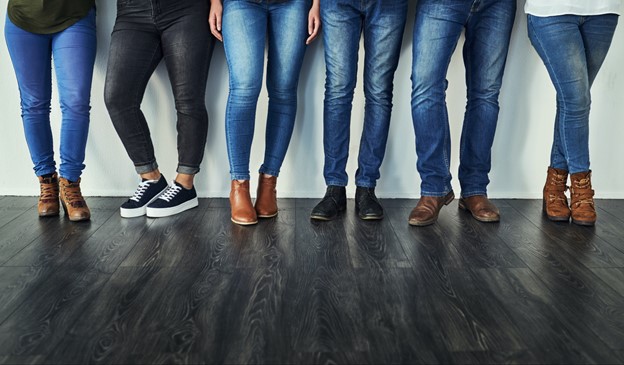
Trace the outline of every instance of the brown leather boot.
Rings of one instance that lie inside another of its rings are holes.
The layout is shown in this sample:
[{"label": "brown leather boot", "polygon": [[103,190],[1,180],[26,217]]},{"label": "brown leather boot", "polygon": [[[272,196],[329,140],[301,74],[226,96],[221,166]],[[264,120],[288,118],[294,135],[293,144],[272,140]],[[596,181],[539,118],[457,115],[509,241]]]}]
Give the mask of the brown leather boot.
[{"label": "brown leather boot", "polygon": [[481,222],[500,222],[500,213],[497,207],[484,195],[477,195],[475,196],[465,197],[460,199],[458,205],[459,209],[468,210],[475,219]]},{"label": "brown leather boot", "polygon": [[570,188],[571,196],[571,201],[570,203],[572,222],[579,225],[592,226],[595,224],[597,217],[593,199],[594,193],[591,183],[591,171],[570,174],[571,184]]},{"label": "brown leather boot", "polygon": [[446,196],[440,197],[422,196],[418,202],[416,207],[411,211],[409,218],[409,224],[413,226],[426,226],[435,223],[438,217],[439,212],[443,206],[451,203],[454,198],[454,194],[451,190]]},{"label": "brown leather boot", "polygon": [[543,211],[551,221],[568,221],[570,217],[570,211],[565,193],[568,187],[566,185],[568,176],[568,172],[564,170],[549,167],[547,173],[547,179],[543,191]]},{"label": "brown leather boot", "polygon": [[231,221],[240,225],[252,225],[258,223],[256,212],[251,201],[249,186],[249,180],[245,180],[241,182],[237,180],[232,180],[231,183],[230,202],[231,208]]},{"label": "brown leather boot", "polygon": [[76,182],[72,182],[62,177],[60,179],[60,199],[66,215],[67,215],[70,221],[82,221],[90,219],[90,211],[81,193],[80,184],[80,179]]},{"label": "brown leather boot", "polygon": [[277,177],[267,175],[260,173],[259,178],[257,196],[255,203],[255,210],[259,218],[268,218],[275,217],[278,213],[276,190],[276,183]]},{"label": "brown leather boot", "polygon": [[59,215],[60,206],[59,205],[59,185],[57,173],[55,173],[50,177],[45,178],[41,176],[38,177],[40,184],[40,196],[38,202],[38,214],[40,217],[53,216]]}]

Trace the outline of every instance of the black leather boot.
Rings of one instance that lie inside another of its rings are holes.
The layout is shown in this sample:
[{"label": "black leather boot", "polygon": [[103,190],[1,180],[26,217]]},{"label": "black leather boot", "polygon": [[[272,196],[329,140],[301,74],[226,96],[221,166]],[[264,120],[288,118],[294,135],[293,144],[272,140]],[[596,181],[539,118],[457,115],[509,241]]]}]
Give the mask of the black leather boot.
[{"label": "black leather boot", "polygon": [[383,219],[384,215],[383,208],[377,198],[375,194],[375,188],[357,187],[355,197],[355,206],[356,212],[361,219],[366,220],[378,220]]},{"label": "black leather boot", "polygon": [[313,209],[311,213],[311,219],[327,221],[335,219],[338,215],[338,214],[346,209],[346,187],[329,185],[331,186],[328,186],[324,197]]}]

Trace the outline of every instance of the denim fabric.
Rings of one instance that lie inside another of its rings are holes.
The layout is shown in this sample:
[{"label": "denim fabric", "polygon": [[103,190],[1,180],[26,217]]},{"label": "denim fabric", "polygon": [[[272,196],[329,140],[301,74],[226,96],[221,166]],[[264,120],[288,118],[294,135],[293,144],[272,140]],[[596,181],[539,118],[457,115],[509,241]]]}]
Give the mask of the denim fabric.
[{"label": "denim fabric", "polygon": [[361,138],[355,182],[357,186],[373,188],[380,176],[379,170],[385,154],[392,106],[394,74],[398,65],[400,50],[407,14],[407,0],[322,0],[321,5],[321,18],[323,25],[323,36],[325,51],[326,75],[324,109],[324,150],[325,154],[324,177],[327,185],[346,186],[348,182],[348,176],[345,170],[348,158],[352,104],[357,75],[358,52],[361,34],[364,34],[365,59],[364,64],[364,91],[366,100],[363,130]]},{"label": "denim fabric", "polygon": [[421,179],[421,196],[443,196],[451,191],[449,119],[445,100],[447,85],[446,74],[461,33],[465,28],[466,36],[463,54],[466,70],[467,102],[460,145],[460,156],[459,179],[463,197],[487,194],[488,176],[491,166],[491,150],[499,112],[498,101],[516,8],[516,0],[419,0],[413,32],[412,104],[412,115],[416,138],[417,166]]},{"label": "denim fabric", "polygon": [[249,166],[251,148],[254,132],[257,102],[262,85],[265,46],[268,42],[268,57],[266,85],[269,99],[266,133],[266,145],[264,161],[260,169],[261,173],[278,176],[293,132],[297,107],[297,91],[299,76],[306,47],[308,13],[311,5],[310,0],[293,0],[285,2],[268,2],[264,0],[251,1],[245,0],[224,0],[222,28],[225,52],[229,70],[229,94],[226,112],[226,137],[230,167],[231,179],[250,180]]},{"label": "denim fabric", "polygon": [[51,61],[53,57],[62,115],[60,142],[60,158],[59,175],[71,181],[78,181],[85,166],[84,162],[90,117],[90,97],[96,50],[96,9],[92,9],[87,16],[63,31],[51,34],[37,34],[28,32],[14,25],[7,16],[5,24],[5,35],[8,48],[15,71],[20,92],[23,124],[27,143],[37,176],[54,173],[56,169],[53,147],[53,140],[50,122],[50,109],[52,85],[51,74]]},{"label": "denim fabric", "polygon": [[173,92],[177,114],[178,173],[196,174],[203,158],[208,128],[208,117],[205,104],[205,93],[210,61],[214,44],[208,25],[208,1],[186,0],[117,0],[117,17],[112,35],[105,86],[105,97],[106,105],[114,126],[139,174],[153,171],[158,167],[148,125],[140,107],[147,84],[158,63],[164,58]]},{"label": "denim fabric", "polygon": [[545,17],[528,16],[528,29],[530,40],[546,66],[557,93],[557,110],[550,164],[552,167],[568,171],[572,174],[589,171],[590,167],[589,150],[589,116],[591,101],[590,90],[609,49],[618,21],[618,16],[613,14],[589,16],[565,15],[561,16]]}]

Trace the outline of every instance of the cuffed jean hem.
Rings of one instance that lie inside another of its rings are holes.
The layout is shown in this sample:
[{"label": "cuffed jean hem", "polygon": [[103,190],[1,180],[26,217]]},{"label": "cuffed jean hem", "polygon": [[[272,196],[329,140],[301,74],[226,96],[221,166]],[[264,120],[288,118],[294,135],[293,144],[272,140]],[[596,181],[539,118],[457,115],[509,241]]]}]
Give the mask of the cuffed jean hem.
[{"label": "cuffed jean hem", "polygon": [[63,178],[71,182],[76,182],[81,179],[81,174],[71,175],[65,173],[59,172],[59,178]]},{"label": "cuffed jean hem", "polygon": [[138,174],[143,174],[148,173],[154,171],[158,169],[158,165],[156,161],[146,164],[139,165],[135,165],[135,169]]},{"label": "cuffed jean hem", "polygon": [[35,174],[38,177],[49,174],[52,174],[56,172],[56,169],[54,168],[50,168],[48,169],[41,169],[40,171],[36,171]]},{"label": "cuffed jean hem", "polygon": [[356,187],[371,188],[375,188],[376,186],[376,182],[360,182],[356,181]]},{"label": "cuffed jean hem", "polygon": [[421,191],[421,196],[438,197],[443,197],[453,191],[451,188],[450,190],[441,193],[439,192],[433,192],[425,191]]},{"label": "cuffed jean hem", "polygon": [[487,198],[487,191],[481,190],[477,191],[473,191],[464,193],[462,190],[461,195],[462,198],[466,198],[474,196],[486,196]]},{"label": "cuffed jean hem", "polygon": [[347,186],[347,182],[330,181],[326,181],[326,186],[336,186],[345,187]]},{"label": "cuffed jean hem", "polygon": [[250,174],[249,174],[231,173],[231,180],[250,180]]},{"label": "cuffed jean hem", "polygon": [[263,166],[261,166],[258,172],[261,174],[269,175],[277,177],[279,176],[279,171],[273,170],[266,168]]},{"label": "cuffed jean hem", "polygon": [[176,172],[179,173],[184,174],[193,175],[197,174],[200,170],[199,167],[194,167],[182,165],[178,165]]}]

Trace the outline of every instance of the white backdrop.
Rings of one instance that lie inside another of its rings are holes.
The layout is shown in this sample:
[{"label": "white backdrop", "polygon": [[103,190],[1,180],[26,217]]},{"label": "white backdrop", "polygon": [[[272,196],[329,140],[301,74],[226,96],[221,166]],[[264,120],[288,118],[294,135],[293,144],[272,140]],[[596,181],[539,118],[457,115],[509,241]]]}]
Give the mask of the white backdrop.
[{"label": "white backdrop", "polygon": [[[540,198],[549,157],[555,111],[555,95],[544,66],[532,48],[526,34],[526,19],[522,11],[524,1],[520,1],[501,98],[501,113],[493,153],[493,162],[489,192],[491,197]],[[106,111],[102,96],[110,36],[115,17],[115,0],[98,0],[98,54],[95,69],[92,97],[92,118],[82,185],[84,194],[90,196],[124,196],[132,193],[138,182],[133,166],[115,132]],[[594,102],[591,117],[591,150],[594,185],[599,198],[624,198],[624,165],[621,161],[624,151],[621,141],[624,134],[624,25],[620,25],[616,34],[611,51],[593,89]],[[324,87],[324,64],[322,43],[319,39],[308,49],[300,81],[298,117],[291,145],[278,183],[279,197],[320,197],[324,192],[322,134],[322,106]],[[395,79],[394,109],[387,152],[377,189],[379,197],[418,198],[420,180],[415,168],[416,159],[410,105],[411,34],[415,5],[411,2],[399,66]],[[24,138],[21,124],[17,86],[4,38],[0,39],[0,109],[2,113],[0,140],[0,195],[37,195],[38,188]],[[226,197],[229,192],[229,170],[225,145],[224,118],[228,87],[228,75],[222,47],[219,43],[215,50],[210,72],[206,101],[210,117],[210,128],[204,161],[195,184],[201,197]],[[149,84],[142,106],[150,125],[160,168],[167,178],[173,179],[177,160],[175,118],[172,95],[165,68],[161,64]],[[448,101],[453,147],[452,169],[456,194],[460,192],[457,181],[458,147],[465,101],[464,72],[459,44],[448,75]],[[364,106],[360,68],[352,119],[352,139],[348,169],[350,178],[349,195],[354,193],[353,180],[362,125]],[[256,173],[263,155],[267,97],[264,91],[260,98],[251,165],[253,186],[256,182]],[[57,148],[60,122],[59,102],[54,95],[52,116]],[[4,28],[7,0],[0,0],[1,17]]]}]

